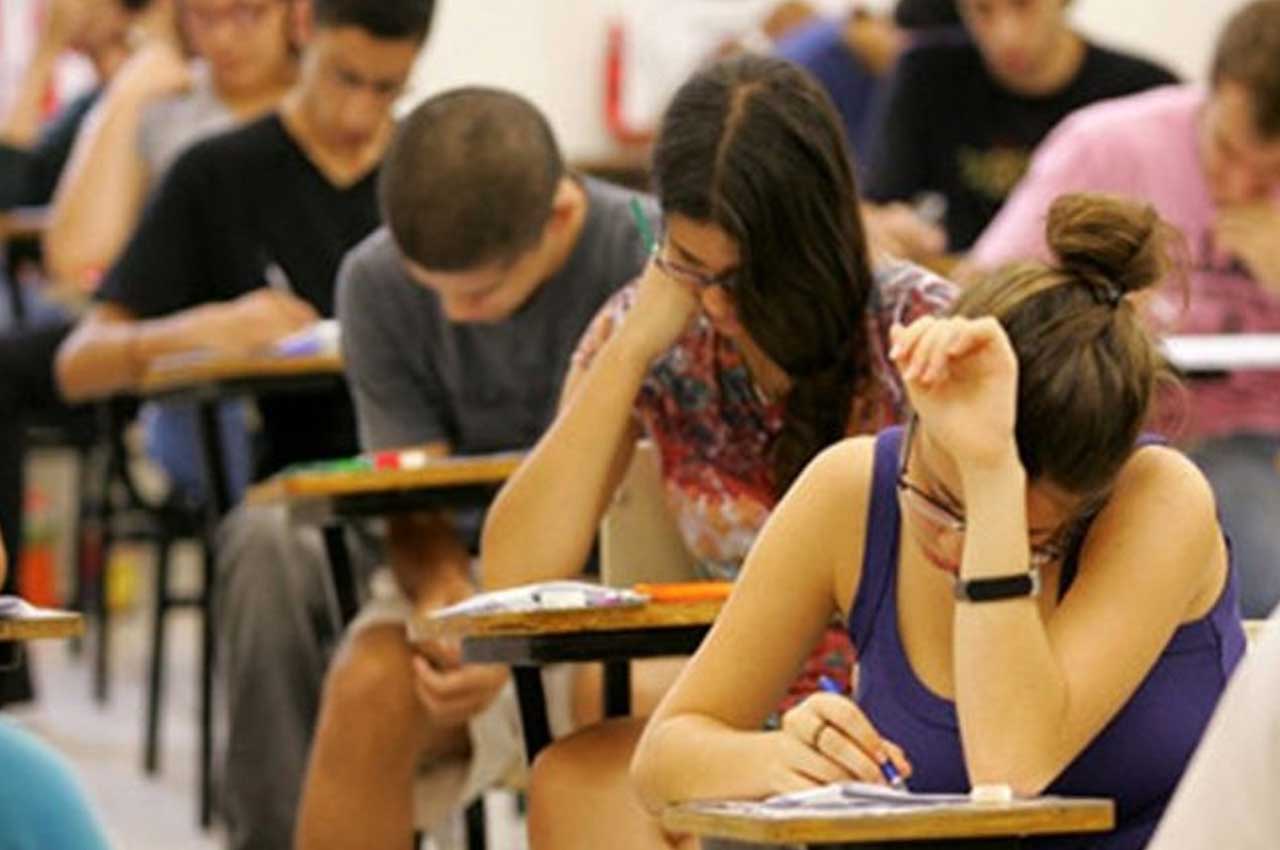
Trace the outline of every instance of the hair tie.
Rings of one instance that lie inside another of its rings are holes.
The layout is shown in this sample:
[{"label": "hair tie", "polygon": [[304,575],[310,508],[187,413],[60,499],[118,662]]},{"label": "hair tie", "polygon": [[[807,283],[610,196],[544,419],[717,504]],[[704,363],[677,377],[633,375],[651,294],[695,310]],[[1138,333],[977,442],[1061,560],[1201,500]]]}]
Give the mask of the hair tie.
[{"label": "hair tie", "polygon": [[1124,297],[1124,293],[1116,286],[1108,281],[1099,281],[1091,284],[1095,297],[1099,304],[1104,304],[1114,310],[1118,309]]}]

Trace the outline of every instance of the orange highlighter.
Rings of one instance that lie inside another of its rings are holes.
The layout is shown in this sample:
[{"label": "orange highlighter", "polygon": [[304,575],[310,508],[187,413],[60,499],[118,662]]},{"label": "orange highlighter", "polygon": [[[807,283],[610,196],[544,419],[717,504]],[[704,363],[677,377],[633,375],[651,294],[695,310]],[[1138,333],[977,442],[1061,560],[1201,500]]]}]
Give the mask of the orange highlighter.
[{"label": "orange highlighter", "polygon": [[652,603],[711,601],[723,601],[727,599],[732,589],[732,582],[722,581],[698,581],[694,582],[662,583],[636,583],[633,588],[636,592],[647,595]]}]

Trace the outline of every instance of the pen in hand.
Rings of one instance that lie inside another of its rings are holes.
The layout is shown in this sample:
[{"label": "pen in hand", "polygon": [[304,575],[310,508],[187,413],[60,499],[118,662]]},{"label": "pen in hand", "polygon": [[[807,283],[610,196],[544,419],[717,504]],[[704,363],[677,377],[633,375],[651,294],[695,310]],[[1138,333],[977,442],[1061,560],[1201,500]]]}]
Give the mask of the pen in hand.
[{"label": "pen in hand", "polygon": [[[887,757],[879,763],[879,768],[883,777],[890,786],[899,790],[907,790],[906,783],[891,760]],[[819,687],[823,692],[844,695],[843,688],[827,675],[821,675],[818,681]]]}]

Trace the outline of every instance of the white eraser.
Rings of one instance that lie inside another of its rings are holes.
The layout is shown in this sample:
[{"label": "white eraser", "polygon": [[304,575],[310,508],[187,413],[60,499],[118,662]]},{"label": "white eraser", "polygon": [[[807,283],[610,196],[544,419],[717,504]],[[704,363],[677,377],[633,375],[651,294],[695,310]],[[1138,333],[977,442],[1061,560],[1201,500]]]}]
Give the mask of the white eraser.
[{"label": "white eraser", "polygon": [[972,787],[970,794],[971,802],[983,804],[998,804],[1009,803],[1014,799],[1011,787],[1005,784],[982,784]]}]

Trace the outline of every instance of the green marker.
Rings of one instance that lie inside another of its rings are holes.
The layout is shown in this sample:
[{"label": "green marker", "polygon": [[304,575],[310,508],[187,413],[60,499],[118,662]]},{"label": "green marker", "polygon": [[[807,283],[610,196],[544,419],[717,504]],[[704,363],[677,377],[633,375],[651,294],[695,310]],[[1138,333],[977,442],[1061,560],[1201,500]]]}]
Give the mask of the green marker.
[{"label": "green marker", "polygon": [[653,253],[656,242],[654,234],[637,198],[633,196],[630,201],[630,208],[642,241],[643,246],[647,254]]}]

